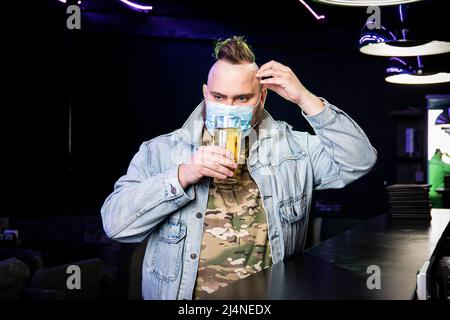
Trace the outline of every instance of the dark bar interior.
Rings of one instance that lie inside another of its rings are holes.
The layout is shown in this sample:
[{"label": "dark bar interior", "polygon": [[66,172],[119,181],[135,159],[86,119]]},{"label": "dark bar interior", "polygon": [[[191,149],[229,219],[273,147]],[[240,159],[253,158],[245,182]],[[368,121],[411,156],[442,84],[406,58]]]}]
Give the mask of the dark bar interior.
[{"label": "dark bar interior", "polygon": [[[10,1],[5,11],[10,17],[4,30],[5,110],[6,176],[0,225],[0,300],[202,300],[310,300],[450,300],[450,38],[445,0],[395,1],[386,6],[352,5],[355,1],[320,0],[261,2],[234,1],[80,0]],[[239,115],[237,152],[219,142],[221,113]],[[233,153],[237,168],[228,187],[215,170],[231,170],[211,144]],[[223,162],[212,165],[210,156]],[[206,124],[211,120],[214,132]]]}]

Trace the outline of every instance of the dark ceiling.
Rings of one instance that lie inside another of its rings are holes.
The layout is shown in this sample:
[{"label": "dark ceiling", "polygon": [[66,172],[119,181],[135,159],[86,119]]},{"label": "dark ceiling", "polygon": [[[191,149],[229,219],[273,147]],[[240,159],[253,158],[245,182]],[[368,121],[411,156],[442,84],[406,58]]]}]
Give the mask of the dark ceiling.
[{"label": "dark ceiling", "polygon": [[[250,36],[253,43],[290,45],[329,50],[343,50],[352,51],[357,50],[357,42],[362,27],[370,15],[366,11],[367,7],[346,7],[325,5],[311,0],[305,0],[317,13],[325,15],[327,19],[319,21],[297,0],[285,0],[256,2],[240,0],[215,1],[193,0],[188,1],[170,0],[132,0],[138,3],[152,5],[154,10],[146,13],[133,10],[118,0],[83,0],[81,9],[93,15],[89,31],[119,30],[128,34],[165,37],[172,35],[179,38],[200,39],[209,39],[236,32]],[[446,0],[427,0],[407,5],[407,20],[409,24],[422,39],[450,40],[447,23]],[[381,8],[381,21],[384,26],[398,21],[398,6],[390,6]],[[441,70],[448,60],[449,54],[424,58],[424,63],[431,67],[438,66]],[[53,0],[52,5],[58,5],[57,0]]]},{"label": "dark ceiling", "polygon": [[[153,5],[153,9],[149,15],[176,16],[200,19],[217,19],[245,21],[262,24],[275,21],[283,24],[300,25],[310,27],[314,27],[317,22],[308,10],[297,0],[259,1],[260,2],[239,0],[215,1],[193,0],[186,1],[174,0],[135,0],[136,3]],[[305,1],[319,14],[325,15],[327,20],[323,23],[333,26],[360,27],[368,16],[366,12],[367,7],[346,7],[326,5],[309,0]],[[413,17],[418,23],[423,22],[423,27],[439,24],[444,27],[447,20],[445,6],[448,0],[426,0],[408,5],[417,17]],[[83,7],[88,11],[130,13],[129,8],[118,0],[83,0]],[[396,7],[382,7],[382,12],[392,10]]]}]

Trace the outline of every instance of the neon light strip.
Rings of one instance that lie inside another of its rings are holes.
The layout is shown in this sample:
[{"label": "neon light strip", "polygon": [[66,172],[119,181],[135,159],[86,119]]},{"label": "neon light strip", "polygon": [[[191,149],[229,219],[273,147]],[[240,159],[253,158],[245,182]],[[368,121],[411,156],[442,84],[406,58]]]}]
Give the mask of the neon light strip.
[{"label": "neon light strip", "polygon": [[299,0],[310,12],[317,20],[325,19],[325,16],[323,15],[318,15],[309,5],[304,2],[304,0]]},{"label": "neon light strip", "polygon": [[407,64],[405,61],[397,57],[392,57],[388,60],[395,60],[401,63],[406,66]]},{"label": "neon light strip", "polygon": [[397,39],[393,33],[389,30],[388,30],[383,26],[381,26],[382,29],[386,31],[392,36],[393,40],[397,40]]},{"label": "neon light strip", "polygon": [[399,9],[400,17],[401,22],[404,22],[402,9],[402,5],[399,5]]},{"label": "neon light strip", "polygon": [[[66,0],[57,0],[62,3],[66,3],[68,1]],[[80,5],[82,1],[78,1],[77,4]]]},{"label": "neon light strip", "polygon": [[419,68],[423,68],[422,62],[421,61],[421,57],[419,56],[417,56],[418,66]]},{"label": "neon light strip", "polygon": [[154,8],[151,6],[142,5],[126,0],[120,0],[120,1],[129,6],[137,9],[144,10],[151,10]]},{"label": "neon light strip", "polygon": [[388,73],[399,73],[404,72],[406,71],[400,68],[394,67],[389,67],[391,68],[387,68],[386,71]]}]

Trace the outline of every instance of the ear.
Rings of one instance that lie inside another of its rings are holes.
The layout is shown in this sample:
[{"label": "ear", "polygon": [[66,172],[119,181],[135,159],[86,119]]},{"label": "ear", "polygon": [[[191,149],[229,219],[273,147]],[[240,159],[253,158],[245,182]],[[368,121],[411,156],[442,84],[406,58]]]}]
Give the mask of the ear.
[{"label": "ear", "polygon": [[207,85],[205,84],[203,84],[202,88],[204,100],[206,101],[207,99],[206,100],[207,96]]},{"label": "ear", "polygon": [[265,102],[267,97],[268,91],[269,90],[265,87],[263,87],[262,90],[261,94],[262,108],[266,107],[265,106]]}]

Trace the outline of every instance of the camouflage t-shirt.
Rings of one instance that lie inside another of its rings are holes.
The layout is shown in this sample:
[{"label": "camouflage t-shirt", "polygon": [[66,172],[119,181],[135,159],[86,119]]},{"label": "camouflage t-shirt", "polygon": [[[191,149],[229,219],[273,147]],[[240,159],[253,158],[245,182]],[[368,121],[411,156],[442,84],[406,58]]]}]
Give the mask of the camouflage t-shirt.
[{"label": "camouflage t-shirt", "polygon": [[[272,261],[268,236],[268,229],[266,217],[258,187],[251,177],[245,163],[239,164],[236,175],[236,184],[224,184],[211,181],[207,207],[205,217],[198,271],[193,298],[196,299],[208,293],[212,293],[221,287],[225,287],[232,282],[249,276],[270,266]],[[212,137],[207,130],[203,132],[203,145],[212,144]],[[248,156],[248,142],[243,149],[241,156]]]}]

